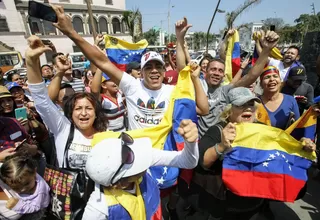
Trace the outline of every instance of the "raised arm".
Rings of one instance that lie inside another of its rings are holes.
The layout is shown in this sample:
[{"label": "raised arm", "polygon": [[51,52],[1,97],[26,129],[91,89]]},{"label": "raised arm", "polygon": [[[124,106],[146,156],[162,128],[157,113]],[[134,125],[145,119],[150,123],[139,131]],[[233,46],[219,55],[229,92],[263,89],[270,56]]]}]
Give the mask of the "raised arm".
[{"label": "raised arm", "polygon": [[99,69],[97,69],[95,74],[92,80],[91,89],[91,93],[93,93],[99,101],[101,98],[100,93],[101,88],[102,76],[102,71]]},{"label": "raised arm", "polygon": [[237,82],[233,84],[235,88],[236,87],[248,87],[256,81],[261,74],[264,68],[268,61],[268,58],[272,49],[276,46],[279,40],[279,35],[272,31],[268,31],[265,33],[264,31],[260,31],[261,33],[260,44],[262,45],[263,49],[259,57],[254,66],[250,69],[249,73],[242,78]]},{"label": "raised arm", "polygon": [[240,68],[236,74],[233,78],[231,82],[231,84],[234,84],[240,80],[242,76],[242,74],[244,70],[247,66],[249,64],[250,58],[248,58],[242,62]]},{"label": "raised arm", "polygon": [[229,37],[233,35],[235,32],[235,30],[233,29],[232,29],[228,30],[228,31],[225,38],[224,39],[220,44],[219,55],[220,59],[221,59],[225,61],[226,59],[226,53]]},{"label": "raised arm", "polygon": [[70,17],[64,14],[64,10],[63,7],[56,5],[51,5],[55,11],[59,22],[52,24],[57,28],[63,33],[69,37],[80,49],[88,60],[96,66],[102,71],[106,73],[111,79],[113,81],[118,85],[119,85],[121,79],[124,73],[114,65],[112,63],[99,49],[89,43],[85,40],[74,30]]},{"label": "raised arm", "polygon": [[180,72],[186,65],[186,58],[184,50],[184,38],[186,33],[191,26],[192,28],[192,26],[190,23],[189,25],[186,17],[183,18],[185,19],[177,21],[175,25],[177,41],[176,49],[177,53],[176,57],[177,61],[177,71]]},{"label": "raised arm", "polygon": [[201,70],[200,66],[195,63],[190,63],[191,69],[192,69],[191,78],[194,86],[195,92],[196,106],[197,114],[200,115],[205,115],[209,114],[209,104],[207,94],[205,93],[199,78],[200,74],[200,70]]},{"label": "raised arm", "polygon": [[199,157],[199,152],[197,143],[198,139],[198,130],[196,124],[189,120],[182,120],[179,127],[177,131],[185,140],[184,144],[184,149],[181,151],[165,151],[157,149],[153,149],[152,155],[153,159],[152,166],[169,166],[189,169],[193,169],[197,165]]},{"label": "raised arm", "polygon": [[188,48],[187,42],[185,40],[184,48],[184,52],[186,59],[186,63],[190,63],[191,62],[191,58]]},{"label": "raised arm", "polygon": [[54,102],[58,99],[59,92],[61,87],[61,83],[64,75],[67,70],[71,68],[71,63],[68,57],[63,55],[60,55],[54,59],[56,59],[56,66],[57,66],[56,70],[57,70],[56,74],[51,82],[48,87],[48,94],[51,100]]}]

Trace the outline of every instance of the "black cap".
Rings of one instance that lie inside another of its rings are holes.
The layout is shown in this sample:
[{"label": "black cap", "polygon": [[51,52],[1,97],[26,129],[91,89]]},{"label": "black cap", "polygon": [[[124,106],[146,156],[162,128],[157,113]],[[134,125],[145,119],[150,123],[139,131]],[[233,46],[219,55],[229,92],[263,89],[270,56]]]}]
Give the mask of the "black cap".
[{"label": "black cap", "polygon": [[288,74],[288,78],[292,79],[293,80],[305,80],[306,78],[306,72],[305,68],[301,66],[299,66],[291,68]]},{"label": "black cap", "polygon": [[127,65],[126,70],[126,72],[129,73],[134,69],[140,69],[141,67],[140,63],[136,62],[131,62]]}]

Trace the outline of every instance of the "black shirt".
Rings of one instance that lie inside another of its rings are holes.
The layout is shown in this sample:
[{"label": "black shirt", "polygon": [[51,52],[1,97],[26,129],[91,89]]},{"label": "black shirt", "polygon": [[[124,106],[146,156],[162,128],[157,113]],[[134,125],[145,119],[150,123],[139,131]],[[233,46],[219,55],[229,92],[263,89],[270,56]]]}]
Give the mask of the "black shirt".
[{"label": "black shirt", "polygon": [[313,104],[314,94],[314,90],[312,86],[308,83],[304,82],[296,89],[295,89],[287,85],[286,85],[282,88],[281,93],[282,93],[293,96],[303,96],[307,98],[307,103],[302,103],[297,100],[297,103],[299,107],[300,115],[302,115],[303,111],[307,109]]}]

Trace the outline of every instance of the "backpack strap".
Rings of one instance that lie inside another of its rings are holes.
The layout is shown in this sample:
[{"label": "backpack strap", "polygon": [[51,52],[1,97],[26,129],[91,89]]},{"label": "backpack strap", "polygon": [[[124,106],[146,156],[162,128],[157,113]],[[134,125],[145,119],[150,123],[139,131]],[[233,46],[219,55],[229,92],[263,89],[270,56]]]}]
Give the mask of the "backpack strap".
[{"label": "backpack strap", "polygon": [[68,152],[69,149],[74,137],[74,132],[75,130],[73,122],[72,124],[71,122],[70,127],[69,133],[65,148],[64,152],[64,156],[63,161],[62,168],[64,168],[64,162],[66,161],[67,168],[70,168],[67,156]]}]

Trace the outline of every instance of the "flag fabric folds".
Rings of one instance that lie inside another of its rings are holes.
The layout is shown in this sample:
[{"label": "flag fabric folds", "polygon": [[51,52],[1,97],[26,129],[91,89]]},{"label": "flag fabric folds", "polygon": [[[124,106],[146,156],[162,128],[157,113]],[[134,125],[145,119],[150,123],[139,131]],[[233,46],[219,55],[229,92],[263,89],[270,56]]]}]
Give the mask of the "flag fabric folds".
[{"label": "flag fabric folds", "polygon": [[258,104],[258,107],[256,113],[256,117],[257,121],[258,121],[266,125],[272,126],[271,125],[271,121],[268,115],[268,113],[263,104],[261,103],[262,104]]},{"label": "flag fabric folds", "polygon": [[237,30],[236,30],[234,34],[230,37],[229,37],[227,49],[225,65],[225,71],[226,75],[224,83],[227,84],[229,84],[232,80],[232,79],[238,71],[240,68],[241,61],[240,58],[240,51],[239,34]]},{"label": "flag fabric folds", "polygon": [[[190,119],[197,124],[197,119],[194,90],[192,90],[193,86],[190,76],[190,67],[188,66],[179,73],[179,78],[170,98],[170,102],[167,110],[160,124],[151,128],[139,129],[126,132],[134,138],[148,137],[151,139],[153,147],[158,149],[171,151],[182,150],[184,146],[184,139],[177,133],[177,129],[183,119]],[[150,170],[152,177],[156,179],[160,188],[164,189],[173,186],[176,182],[179,172],[179,168],[169,167],[152,167]],[[95,135],[92,142],[92,146],[93,146],[104,139],[112,137],[113,138],[118,138],[120,134],[119,132],[103,132]]]},{"label": "flag fabric folds", "polygon": [[[282,60],[283,58],[283,57],[279,49],[275,47],[271,50],[270,57],[271,57],[278,60]],[[253,32],[253,40],[256,40],[262,37],[259,35],[258,34],[258,33],[259,32],[255,32],[254,34]],[[255,53],[257,54],[252,57],[256,56],[254,60],[254,63],[258,58],[259,57],[258,53]],[[255,52],[257,52],[256,47],[255,45]],[[252,65],[254,64],[253,62]]]},{"label": "flag fabric folds", "polygon": [[305,184],[307,180],[307,170],[311,165],[311,161],[316,158],[315,153],[310,153],[303,151],[301,142],[297,141],[284,131],[280,129],[256,123],[245,123],[236,126],[237,135],[235,140],[232,145],[232,150],[225,155],[223,162],[223,180],[227,187],[234,193],[240,196],[263,198],[277,200],[287,202],[294,202],[298,194]]},{"label": "flag fabric folds", "polygon": [[111,62],[117,66],[120,70],[125,71],[126,71],[126,65],[130,63],[135,61],[140,63],[142,55],[143,55],[148,45],[148,43],[145,39],[140,41],[136,43],[130,43],[120,39],[107,35],[104,36],[105,40],[105,47],[106,53]]},{"label": "flag fabric folds", "polygon": [[311,106],[308,110],[303,113],[303,115],[288,128],[285,131],[296,139],[299,140],[304,137],[309,138],[314,141],[315,140],[316,132],[317,118],[317,114],[313,109]]},{"label": "flag fabric folds", "polygon": [[252,67],[256,62],[259,57],[257,50],[256,45],[255,46],[253,56],[251,62]]}]

